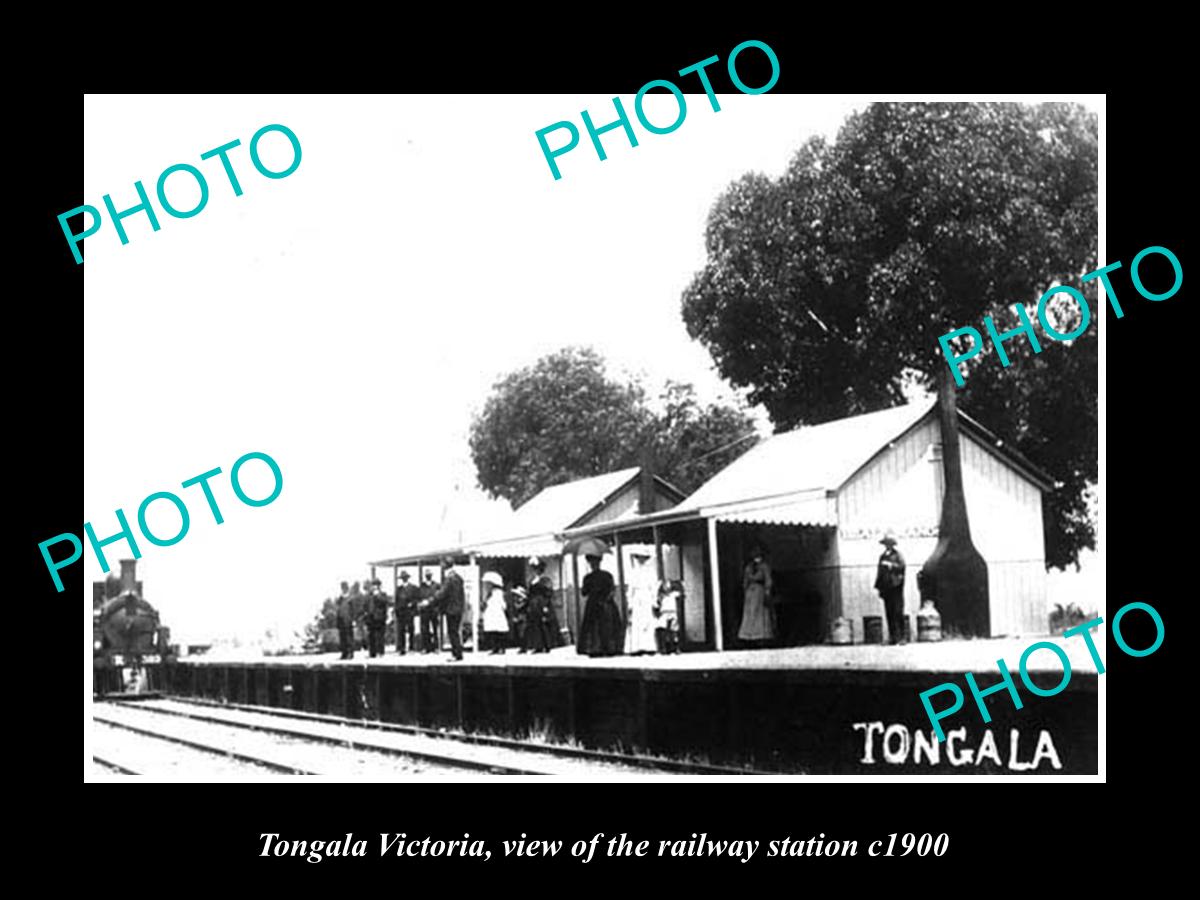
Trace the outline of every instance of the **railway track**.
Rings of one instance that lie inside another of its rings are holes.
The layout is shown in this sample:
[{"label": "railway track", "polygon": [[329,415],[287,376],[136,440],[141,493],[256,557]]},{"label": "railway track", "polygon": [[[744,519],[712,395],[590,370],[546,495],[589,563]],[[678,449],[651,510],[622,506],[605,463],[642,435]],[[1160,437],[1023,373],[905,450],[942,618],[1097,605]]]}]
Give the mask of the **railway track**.
[{"label": "railway track", "polygon": [[[93,721],[106,745],[97,762],[111,771],[124,770],[122,774],[141,774],[186,777],[198,774],[239,776],[296,775],[350,776],[366,779],[394,779],[398,776],[469,771],[502,774],[547,774],[543,771],[445,752],[433,753],[418,747],[399,747],[357,739],[350,734],[336,735],[313,728],[266,727],[252,715],[187,715],[176,709],[160,707],[144,700],[134,704],[121,701],[94,706]],[[127,738],[124,746],[112,736],[118,732]]]},{"label": "railway track", "polygon": [[138,775],[138,772],[121,765],[112,762],[94,754],[92,754],[92,761],[104,771],[120,775]]},{"label": "railway track", "polygon": [[[314,775],[318,773],[285,762],[281,762],[260,756],[241,752],[222,746],[170,733],[117,721],[107,717],[93,715],[93,721],[109,727],[172,744],[215,757],[220,757],[271,771],[289,775]],[[141,774],[125,766],[93,756],[93,760],[112,769],[123,770],[123,774]]]},{"label": "railway track", "polygon": [[[662,773],[741,775],[765,773],[698,763],[476,735],[296,711],[194,699],[170,698],[99,704],[94,708],[94,721],[108,727],[122,728],[148,738],[152,737],[281,772],[290,767],[288,774],[348,775],[346,759],[339,760],[336,754],[356,753],[365,757],[349,767],[362,777],[391,777],[423,771],[484,773],[504,775],[551,775],[587,778],[598,774],[631,775]],[[263,759],[262,747],[274,748],[273,758]],[[319,745],[326,750],[324,756],[310,752]],[[204,740],[196,736],[206,729],[211,735]],[[284,763],[279,760],[280,747],[284,752]],[[296,761],[308,760],[307,768]]]}]

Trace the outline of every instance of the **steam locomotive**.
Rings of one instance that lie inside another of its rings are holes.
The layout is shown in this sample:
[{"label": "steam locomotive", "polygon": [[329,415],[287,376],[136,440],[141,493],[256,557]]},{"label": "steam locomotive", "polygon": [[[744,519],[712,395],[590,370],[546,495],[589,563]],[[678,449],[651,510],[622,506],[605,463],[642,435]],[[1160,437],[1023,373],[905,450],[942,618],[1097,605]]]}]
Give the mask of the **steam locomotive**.
[{"label": "steam locomotive", "polygon": [[120,579],[112,577],[93,584],[93,613],[94,693],[100,695],[118,693],[134,693],[145,690],[147,683],[145,665],[169,661],[172,655],[168,629],[162,626],[158,611],[142,597],[142,584],[136,580],[136,560],[122,560]]}]

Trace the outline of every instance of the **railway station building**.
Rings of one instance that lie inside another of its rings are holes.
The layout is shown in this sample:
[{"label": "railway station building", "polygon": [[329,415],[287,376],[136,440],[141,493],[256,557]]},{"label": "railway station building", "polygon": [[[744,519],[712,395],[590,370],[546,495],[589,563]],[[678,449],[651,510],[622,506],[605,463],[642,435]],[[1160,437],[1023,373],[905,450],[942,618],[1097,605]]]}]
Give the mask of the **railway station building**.
[{"label": "railway station building", "polygon": [[489,534],[477,536],[460,546],[410,553],[370,563],[373,569],[391,567],[396,585],[402,570],[415,568],[418,581],[427,569],[437,572],[441,559],[451,557],[463,576],[468,609],[463,621],[472,623],[471,635],[475,633],[481,575],[489,570],[500,573],[508,585],[523,585],[530,580],[528,561],[535,556],[547,564],[545,572],[554,584],[554,605],[563,643],[573,643],[581,618],[578,561],[564,550],[563,534],[571,528],[594,526],[614,527],[641,514],[648,514],[674,507],[685,497],[682,492],[663,479],[637,466],[546,488],[518,508]]},{"label": "railway station building", "polygon": [[[864,618],[884,614],[874,583],[882,536],[892,532],[906,561],[905,613],[913,623],[920,603],[915,576],[937,545],[944,487],[940,433],[934,400],[847,418],[774,435],[748,451],[672,509],[611,523],[578,526],[563,533],[568,546],[590,537],[604,536],[617,548],[653,543],[662,578],[682,580],[684,591],[681,628],[684,649],[717,650],[739,647],[737,634],[742,612],[742,573],[754,545],[764,548],[775,582],[776,644],[791,646],[825,642],[836,619],[848,619],[855,644],[864,640]],[[974,543],[988,564],[990,636],[1046,633],[1043,494],[1053,486],[1048,477],[961,410],[959,416],[965,497]],[[624,553],[617,550],[617,576],[627,563]]]},{"label": "railway station building", "polygon": [[[614,575],[622,598],[648,556],[657,581],[676,581],[682,587],[679,620],[680,647],[685,651],[736,649],[743,608],[742,572],[755,546],[763,548],[774,578],[775,646],[796,646],[826,642],[837,619],[847,619],[854,644],[866,641],[866,618],[884,615],[874,583],[883,535],[893,534],[906,561],[905,612],[912,635],[920,600],[915,576],[937,545],[944,487],[941,440],[935,400],[793,429],[764,440],[685,498],[665,479],[636,467],[547,488],[512,513],[500,533],[455,547],[394,557],[372,563],[372,567],[391,567],[396,575],[406,566],[435,567],[445,555],[454,559],[464,576],[471,622],[478,612],[479,577],[488,569],[501,573],[508,585],[528,582],[528,558],[541,557],[554,584],[556,609],[564,643],[574,643],[582,615],[579,587],[585,567],[578,548],[598,538],[610,548],[601,565]],[[973,541],[989,566],[988,633],[994,637],[1044,633],[1048,630],[1042,495],[1052,487],[1051,479],[968,415],[959,411],[964,488]]]}]

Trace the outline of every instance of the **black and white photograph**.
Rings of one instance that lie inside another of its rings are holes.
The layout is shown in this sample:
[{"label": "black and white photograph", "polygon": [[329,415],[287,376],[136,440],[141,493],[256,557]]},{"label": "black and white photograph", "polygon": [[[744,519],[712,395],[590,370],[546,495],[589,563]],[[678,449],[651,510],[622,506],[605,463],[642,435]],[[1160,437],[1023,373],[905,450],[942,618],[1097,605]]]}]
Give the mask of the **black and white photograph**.
[{"label": "black and white photograph", "polygon": [[60,218],[63,257],[81,267],[84,287],[84,520],[71,531],[39,535],[45,591],[81,571],[85,589],[85,782],[494,781],[540,778],[585,782],[729,780],[1105,780],[1105,659],[1150,651],[1161,612],[1134,596],[1105,602],[1101,444],[1102,319],[1150,299],[1168,306],[1182,276],[1176,247],[1151,247],[1111,268],[1104,224],[1105,95],[805,94],[772,91],[776,54],[751,41],[727,70],[728,47],[702,84],[681,59],[629,94],[85,95],[84,199]]}]

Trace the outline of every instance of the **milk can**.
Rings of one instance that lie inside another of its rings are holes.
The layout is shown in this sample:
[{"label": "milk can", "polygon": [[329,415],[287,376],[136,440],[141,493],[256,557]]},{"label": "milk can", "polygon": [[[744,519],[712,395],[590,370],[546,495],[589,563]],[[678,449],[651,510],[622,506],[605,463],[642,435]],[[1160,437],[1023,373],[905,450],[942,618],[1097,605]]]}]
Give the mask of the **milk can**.
[{"label": "milk can", "polygon": [[923,600],[922,605],[917,614],[917,627],[918,631],[917,638],[919,642],[941,641],[942,637],[941,626],[941,618],[932,599]]},{"label": "milk can", "polygon": [[917,573],[917,583],[921,598],[921,606],[917,614],[917,642],[930,642],[942,640],[941,623],[941,618],[935,604],[936,596],[936,586],[933,579],[923,569]]}]

